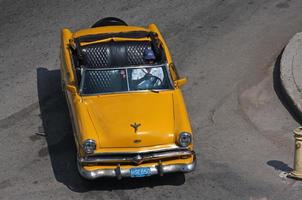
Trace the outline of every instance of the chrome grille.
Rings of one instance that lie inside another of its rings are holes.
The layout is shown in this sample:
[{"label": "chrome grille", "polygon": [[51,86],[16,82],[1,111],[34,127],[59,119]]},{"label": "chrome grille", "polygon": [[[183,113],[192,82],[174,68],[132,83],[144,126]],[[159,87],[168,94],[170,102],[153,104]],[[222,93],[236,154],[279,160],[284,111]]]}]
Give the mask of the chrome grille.
[{"label": "chrome grille", "polygon": [[135,153],[109,153],[94,155],[89,156],[81,158],[78,159],[80,163],[84,165],[95,164],[133,164],[137,165],[143,163],[153,161],[155,162],[161,160],[171,159],[186,158],[190,156],[194,155],[194,152],[190,150],[186,149],[172,149],[174,150],[156,151],[151,152]]}]

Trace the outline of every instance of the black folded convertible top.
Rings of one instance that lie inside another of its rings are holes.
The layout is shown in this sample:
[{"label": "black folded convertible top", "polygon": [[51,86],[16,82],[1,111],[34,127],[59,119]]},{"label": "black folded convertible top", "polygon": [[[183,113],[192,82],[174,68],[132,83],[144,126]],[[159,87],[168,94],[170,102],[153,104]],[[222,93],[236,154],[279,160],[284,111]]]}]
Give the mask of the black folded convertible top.
[{"label": "black folded convertible top", "polygon": [[141,38],[150,37],[150,36],[155,33],[144,31],[129,31],[131,32],[126,32],[110,33],[106,33],[90,35],[87,35],[76,38],[75,41],[76,43],[87,42],[92,42],[94,41],[106,39],[114,37],[125,38],[133,38],[137,39]]}]

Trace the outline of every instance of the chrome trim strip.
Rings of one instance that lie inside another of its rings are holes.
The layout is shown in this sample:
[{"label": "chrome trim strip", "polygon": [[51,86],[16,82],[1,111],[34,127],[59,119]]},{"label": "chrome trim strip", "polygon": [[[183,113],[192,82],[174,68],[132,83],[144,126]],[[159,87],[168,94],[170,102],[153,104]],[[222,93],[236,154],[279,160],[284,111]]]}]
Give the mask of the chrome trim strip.
[{"label": "chrome trim strip", "polygon": [[116,155],[121,154],[121,155],[128,154],[132,154],[149,153],[154,153],[168,151],[175,151],[180,150],[178,151],[185,150],[191,150],[187,147],[179,147],[175,145],[175,147],[162,148],[153,150],[145,150],[129,152],[113,152],[115,151],[108,152],[96,153],[92,155],[112,155],[112,154]]},{"label": "chrome trim strip", "polygon": [[[116,168],[110,169],[105,169],[91,170],[93,171],[85,170],[78,162],[78,170],[81,176],[87,179],[92,180],[99,178],[108,177],[115,177],[119,179],[120,179],[124,177],[131,177],[130,170],[131,169],[124,169],[119,166],[119,164]],[[181,172],[186,173],[194,171],[194,170],[196,166],[196,160],[194,159],[193,163],[185,164],[164,165],[163,166],[160,162],[157,166],[154,166],[150,167],[151,175],[155,175],[160,174],[162,175],[168,173]]]},{"label": "chrome trim strip", "polygon": [[126,77],[127,87],[127,91],[130,91],[129,78],[128,74],[128,70],[124,70],[126,71],[126,75],[127,79]]},{"label": "chrome trim strip", "polygon": [[169,81],[173,89],[173,90],[178,89],[175,87],[174,80],[173,82],[172,78],[169,65],[170,64],[166,63],[166,67],[165,65],[168,75]]},{"label": "chrome trim strip", "polygon": [[194,152],[189,150],[185,150],[183,151],[176,151],[152,153],[147,153],[146,155],[142,154],[133,153],[133,155],[131,156],[114,155],[110,156],[97,156],[78,158],[78,162],[84,165],[86,164],[101,163],[132,163],[136,164],[141,163],[148,161],[157,160],[168,158],[172,158],[184,156],[189,156],[194,155]]}]

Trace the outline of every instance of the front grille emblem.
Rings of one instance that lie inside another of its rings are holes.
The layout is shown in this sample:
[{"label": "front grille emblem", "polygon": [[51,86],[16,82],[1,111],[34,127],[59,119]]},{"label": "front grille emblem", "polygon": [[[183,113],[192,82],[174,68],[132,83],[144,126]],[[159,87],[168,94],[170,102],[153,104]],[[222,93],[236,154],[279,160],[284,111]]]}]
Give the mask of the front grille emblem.
[{"label": "front grille emblem", "polygon": [[141,164],[143,161],[143,157],[142,156],[138,154],[138,155],[134,157],[132,161],[136,164]]},{"label": "front grille emblem", "polygon": [[134,124],[130,124],[131,127],[134,128],[134,132],[136,133],[138,129],[141,125],[142,124],[138,124],[135,122]]}]

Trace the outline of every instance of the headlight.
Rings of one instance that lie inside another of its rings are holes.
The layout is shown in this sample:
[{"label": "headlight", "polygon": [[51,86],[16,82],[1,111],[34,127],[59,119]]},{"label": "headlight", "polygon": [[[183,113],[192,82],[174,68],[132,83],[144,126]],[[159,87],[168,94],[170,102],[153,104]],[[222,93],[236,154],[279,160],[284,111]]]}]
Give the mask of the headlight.
[{"label": "headlight", "polygon": [[90,139],[89,139],[85,141],[82,146],[85,153],[90,154],[92,154],[96,148],[96,144],[94,140]]},{"label": "headlight", "polygon": [[179,146],[184,147],[186,147],[190,145],[192,141],[192,137],[190,133],[184,132],[183,132],[179,134],[178,141]]}]

